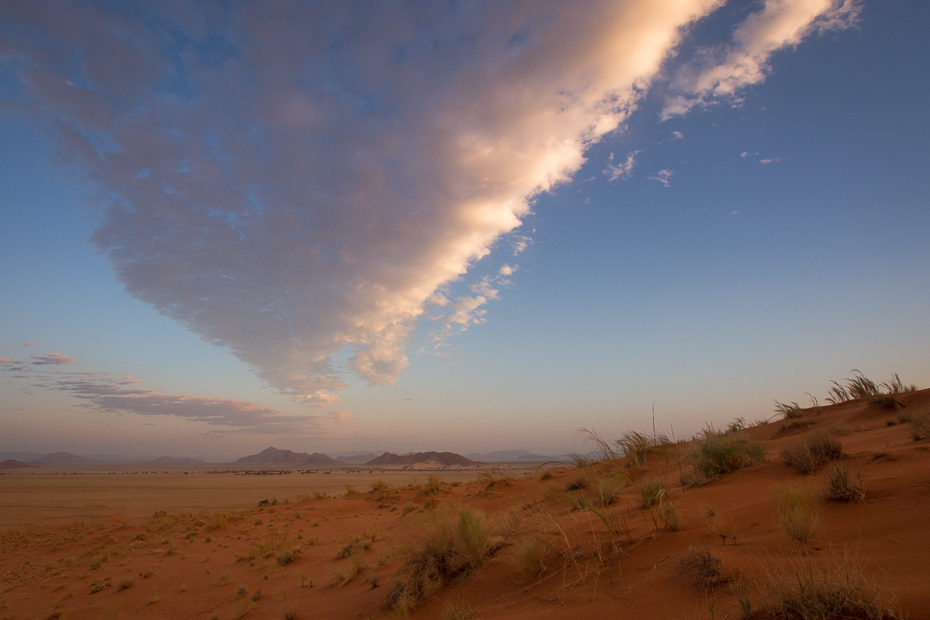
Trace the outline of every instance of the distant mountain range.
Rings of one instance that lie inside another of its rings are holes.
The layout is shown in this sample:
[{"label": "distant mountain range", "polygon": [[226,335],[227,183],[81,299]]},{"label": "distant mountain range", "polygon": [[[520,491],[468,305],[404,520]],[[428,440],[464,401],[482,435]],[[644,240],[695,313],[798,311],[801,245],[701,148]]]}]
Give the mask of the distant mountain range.
[{"label": "distant mountain range", "polygon": [[558,457],[535,454],[529,452],[525,450],[509,450],[505,451],[496,451],[485,454],[477,453],[469,453],[464,456],[472,460],[491,463],[496,462],[515,462],[519,461],[536,462],[542,462],[555,460],[559,460],[564,457]]},{"label": "distant mountain range", "polygon": [[373,453],[364,453],[366,454],[351,455],[339,456],[335,457],[336,461],[348,464],[364,464],[378,457]]},{"label": "distant mountain range", "polygon": [[284,464],[307,465],[338,465],[339,463],[334,459],[324,454],[318,453],[309,454],[305,453],[296,453],[290,450],[282,450],[272,447],[270,447],[257,454],[246,456],[238,459],[233,463],[240,464]]},{"label": "distant mountain range", "polygon": [[457,465],[476,465],[476,462],[457,454],[449,452],[421,452],[402,456],[393,453],[385,452],[384,454],[364,464],[369,466],[384,465],[410,465],[431,462],[436,462],[440,464],[448,466]]},{"label": "distant mountain range", "polygon": [[0,462],[0,470],[5,469],[11,469],[34,468],[38,466],[32,465],[18,460],[12,459],[8,459]]}]

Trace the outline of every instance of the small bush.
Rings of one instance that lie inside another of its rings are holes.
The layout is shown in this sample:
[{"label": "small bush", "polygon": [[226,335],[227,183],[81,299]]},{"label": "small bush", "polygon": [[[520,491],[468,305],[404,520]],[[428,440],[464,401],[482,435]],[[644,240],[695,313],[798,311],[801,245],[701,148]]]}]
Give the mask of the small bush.
[{"label": "small bush", "polygon": [[469,620],[475,617],[475,610],[462,601],[447,604],[444,609],[440,617],[443,620]]},{"label": "small bush", "polygon": [[576,477],[576,478],[569,482],[565,489],[568,491],[581,490],[586,488],[589,486],[589,482],[588,477],[582,474]]},{"label": "small bush", "polygon": [[781,451],[781,456],[787,465],[807,474],[813,473],[818,466],[840,459],[844,456],[842,445],[831,433],[823,429],[817,429],[809,434],[804,442],[794,444],[784,447]]},{"label": "small bush", "polygon": [[280,566],[285,566],[291,563],[296,560],[299,556],[300,552],[300,548],[293,548],[293,549],[285,551],[277,556],[276,563]]},{"label": "small bush", "polygon": [[827,498],[835,501],[854,502],[864,502],[865,498],[865,492],[862,485],[862,473],[857,473],[854,480],[848,468],[845,464],[832,463],[828,469],[826,478],[827,486]]},{"label": "small bush", "polygon": [[422,601],[432,597],[444,586],[461,581],[475,573],[500,546],[503,541],[491,536],[485,517],[482,513],[466,509],[456,514],[446,511],[438,511],[422,515],[412,529],[408,556],[400,573],[390,589],[388,599],[395,609],[403,611],[415,608]]},{"label": "small bush", "polygon": [[924,412],[916,413],[906,417],[906,421],[913,425],[912,436],[911,434],[913,440],[918,441],[930,437],[930,414]]},{"label": "small bush", "polygon": [[734,544],[736,540],[732,523],[725,515],[708,505],[702,507],[704,515],[704,521],[709,531],[715,535],[721,537],[723,546],[726,545],[727,538],[732,537]]},{"label": "small bush", "polygon": [[416,497],[421,498],[428,498],[438,496],[442,490],[443,481],[438,477],[431,475],[428,478],[427,483],[417,491]]},{"label": "small bush", "polygon": [[703,430],[698,439],[694,440],[694,446],[690,456],[695,472],[706,479],[711,479],[716,475],[728,473],[745,467],[765,461],[766,456],[761,444],[754,442],[725,435],[712,428],[708,428]]},{"label": "small bush", "polygon": [[774,485],[772,491],[772,497],[779,519],[789,538],[802,544],[804,554],[807,555],[807,543],[818,532],[821,522],[821,508],[817,495],[808,484],[786,484]]},{"label": "small bush", "polygon": [[133,587],[136,583],[130,579],[123,579],[117,586],[116,591],[118,592]]},{"label": "small bush", "polygon": [[109,587],[112,585],[109,578],[105,578],[103,579],[98,579],[93,581],[91,585],[90,593],[95,594]]},{"label": "small bush", "polygon": [[554,549],[549,538],[541,534],[534,534],[518,539],[515,544],[515,557],[518,568],[523,575],[528,577],[537,575],[545,571],[547,567],[546,562]]},{"label": "small bush", "polygon": [[621,494],[625,483],[624,479],[616,476],[596,479],[594,485],[595,498],[603,509],[615,503]]},{"label": "small bush", "polygon": [[680,527],[680,515],[677,507],[673,501],[666,501],[663,507],[662,518],[666,528],[675,531],[679,531]]},{"label": "small bush", "polygon": [[881,593],[866,579],[862,568],[851,561],[849,557],[829,559],[819,567],[805,561],[793,567],[769,572],[762,586],[766,601],[764,606],[768,616],[776,620],[827,620],[842,619],[893,620],[904,618],[894,607],[891,597]]},{"label": "small bush", "polygon": [[688,553],[680,558],[678,564],[679,572],[690,572],[693,578],[693,583],[705,589],[712,589],[729,581],[729,576],[722,570],[722,563],[718,557],[714,555],[703,546],[695,547],[688,548]]}]

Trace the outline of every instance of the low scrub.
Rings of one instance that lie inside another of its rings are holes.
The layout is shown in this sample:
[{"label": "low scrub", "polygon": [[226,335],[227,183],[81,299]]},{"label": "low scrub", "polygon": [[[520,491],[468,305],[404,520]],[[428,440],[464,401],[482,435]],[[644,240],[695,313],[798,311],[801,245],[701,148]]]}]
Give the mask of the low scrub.
[{"label": "low scrub", "polygon": [[847,557],[828,557],[827,561],[819,565],[804,562],[792,567],[770,572],[762,586],[765,598],[764,611],[774,620],[831,620],[852,619],[875,620],[894,620],[905,618],[895,607],[892,597],[879,591],[866,577],[861,567]]},{"label": "low scrub", "polygon": [[678,572],[687,572],[691,574],[694,584],[699,586],[703,589],[712,589],[729,581],[731,577],[723,570],[722,561],[703,546],[689,547],[688,552],[678,560]]},{"label": "low scrub", "polygon": [[781,456],[787,465],[807,474],[813,473],[817,467],[844,457],[842,445],[829,431],[818,429],[809,434],[804,442],[788,445],[781,450]]},{"label": "low scrub", "polygon": [[786,483],[772,486],[772,498],[780,522],[789,538],[801,543],[804,555],[807,555],[807,544],[819,530],[821,523],[821,507],[818,495],[810,485]]},{"label": "low scrub", "polygon": [[690,457],[695,473],[707,480],[711,479],[717,475],[727,473],[765,461],[766,456],[761,444],[727,435],[712,428],[707,428],[695,439]]},{"label": "low scrub", "polygon": [[834,501],[853,502],[864,502],[865,498],[865,492],[862,485],[862,473],[856,473],[854,477],[845,464],[832,463],[827,470],[826,483],[827,487],[826,494],[827,498]]},{"label": "low scrub", "polygon": [[401,612],[415,608],[419,603],[432,597],[447,585],[459,583],[478,571],[484,564],[503,544],[503,538],[492,535],[486,516],[478,511],[466,509],[455,513],[443,509],[423,514],[411,527],[407,558],[398,576],[389,591],[388,602],[397,610]]}]

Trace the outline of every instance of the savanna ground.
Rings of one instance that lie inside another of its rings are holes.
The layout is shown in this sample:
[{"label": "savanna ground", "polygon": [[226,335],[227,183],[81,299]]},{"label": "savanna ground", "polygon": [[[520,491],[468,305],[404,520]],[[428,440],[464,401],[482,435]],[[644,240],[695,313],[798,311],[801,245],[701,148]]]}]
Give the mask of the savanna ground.
[{"label": "savanna ground", "polygon": [[[2,531],[0,541],[0,619],[91,618],[479,618],[494,619],[635,617],[640,618],[930,618],[930,390],[893,392],[889,384],[868,394],[833,395],[838,404],[780,405],[778,420],[748,424],[740,419],[679,444],[658,436],[628,433],[606,440],[590,433],[603,458],[537,471],[352,472],[247,476],[203,473],[89,473],[61,475],[20,473],[0,476]],[[21,521],[33,507],[37,516],[27,525]]]}]

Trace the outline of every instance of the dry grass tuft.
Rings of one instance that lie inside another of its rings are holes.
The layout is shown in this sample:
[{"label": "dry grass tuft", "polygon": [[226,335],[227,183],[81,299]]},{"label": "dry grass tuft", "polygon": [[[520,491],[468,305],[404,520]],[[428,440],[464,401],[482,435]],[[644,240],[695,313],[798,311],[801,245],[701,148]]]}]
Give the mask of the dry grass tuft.
[{"label": "dry grass tuft", "polygon": [[805,442],[788,445],[781,450],[781,456],[787,465],[807,474],[811,474],[821,465],[840,459],[844,456],[842,445],[830,432],[823,429],[818,429],[809,433]]},{"label": "dry grass tuft", "polygon": [[409,550],[404,566],[389,591],[388,600],[397,611],[412,610],[421,602],[430,598],[447,585],[460,582],[478,571],[489,557],[498,550],[503,543],[503,538],[492,536],[485,514],[465,508],[456,514],[446,509],[420,515],[410,530]]},{"label": "dry grass tuft", "polygon": [[808,562],[800,563],[793,567],[771,571],[762,586],[765,598],[764,609],[773,620],[839,620],[850,619],[873,620],[898,620],[906,617],[896,610],[892,597],[881,593],[865,576],[862,567],[853,562],[848,556],[838,557],[832,556],[818,566]]},{"label": "dry grass tuft", "polygon": [[547,563],[554,553],[555,549],[551,538],[543,534],[532,534],[515,541],[515,561],[522,575],[529,577],[543,573],[547,567]]},{"label": "dry grass tuft", "polygon": [[743,439],[738,439],[709,427],[703,430],[695,440],[690,458],[695,473],[707,481],[718,475],[727,473],[765,461],[766,456],[761,444]]},{"label": "dry grass tuft", "polygon": [[821,507],[818,495],[810,485],[795,483],[773,484],[772,491],[772,499],[778,515],[779,520],[790,539],[801,542],[804,555],[807,555],[807,544],[819,530],[821,523]]},{"label": "dry grass tuft", "polygon": [[862,473],[855,473],[855,480],[851,475],[848,467],[844,464],[832,463],[827,470],[826,478],[827,488],[826,495],[828,499],[836,501],[853,502],[864,502],[865,498],[865,492],[862,485]]}]

